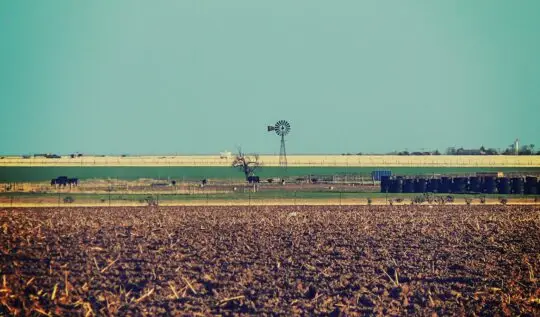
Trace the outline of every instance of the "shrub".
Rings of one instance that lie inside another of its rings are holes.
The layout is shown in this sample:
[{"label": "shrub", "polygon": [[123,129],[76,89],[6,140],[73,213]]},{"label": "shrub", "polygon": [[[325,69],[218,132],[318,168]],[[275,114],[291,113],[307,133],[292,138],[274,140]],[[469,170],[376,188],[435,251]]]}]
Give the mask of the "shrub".
[{"label": "shrub", "polygon": [[63,202],[66,203],[72,203],[74,202],[74,198],[70,196],[66,196],[65,198],[64,196]]},{"label": "shrub", "polygon": [[372,205],[372,199],[368,197],[367,199],[367,203],[368,205]]},{"label": "shrub", "polygon": [[485,204],[486,203],[486,199],[485,196],[481,196],[479,199],[481,204]]},{"label": "shrub", "polygon": [[415,204],[421,204],[426,201],[425,197],[423,196],[416,196],[412,199],[412,203]]},{"label": "shrub", "polygon": [[467,205],[470,205],[472,202],[472,198],[465,198],[465,201]]},{"label": "shrub", "polygon": [[154,198],[153,196],[149,196],[145,198],[145,200],[148,206],[157,206],[158,204],[158,203]]},{"label": "shrub", "polygon": [[500,198],[500,202],[502,205],[506,205],[508,203],[508,199],[506,198]]},{"label": "shrub", "polygon": [[424,197],[425,201],[426,201],[430,204],[433,203],[434,199],[434,195],[431,193],[424,193]]}]

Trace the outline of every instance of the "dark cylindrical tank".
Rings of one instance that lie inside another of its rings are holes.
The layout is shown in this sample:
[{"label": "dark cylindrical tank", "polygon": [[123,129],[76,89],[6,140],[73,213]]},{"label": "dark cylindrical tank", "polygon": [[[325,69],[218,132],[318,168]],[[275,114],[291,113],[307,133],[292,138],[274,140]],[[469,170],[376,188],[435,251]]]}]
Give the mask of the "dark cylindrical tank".
[{"label": "dark cylindrical tank", "polygon": [[435,192],[435,193],[439,191],[440,181],[440,179],[430,179],[428,182],[427,191],[430,192]]},{"label": "dark cylindrical tank", "polygon": [[392,180],[390,188],[392,193],[401,193],[402,191],[403,184],[403,180],[401,177],[395,178],[397,179]]},{"label": "dark cylindrical tank", "polygon": [[405,179],[403,182],[403,192],[406,193],[413,193],[414,191],[414,180],[412,179]]},{"label": "dark cylindrical tank", "polygon": [[524,192],[527,195],[533,195],[538,194],[539,190],[538,181],[537,177],[527,176],[526,179],[525,183]]},{"label": "dark cylindrical tank", "polygon": [[498,179],[498,192],[501,194],[510,194],[511,190],[510,185],[510,179],[506,177],[503,177]]},{"label": "dark cylindrical tank", "polygon": [[452,188],[452,192],[455,193],[464,193],[466,190],[466,180],[468,179],[461,177],[457,177],[453,179]]},{"label": "dark cylindrical tank", "polygon": [[496,178],[492,176],[485,176],[483,180],[483,182],[484,192],[488,194],[492,194],[496,192]]},{"label": "dark cylindrical tank", "polygon": [[520,177],[516,177],[511,179],[511,192],[512,194],[523,195],[524,193],[524,183],[522,178]]},{"label": "dark cylindrical tank", "polygon": [[385,176],[381,176],[380,180],[381,190],[382,193],[390,192],[390,187],[391,183],[390,176],[389,176],[383,175]]},{"label": "dark cylindrical tank", "polygon": [[420,178],[416,180],[415,185],[415,192],[418,193],[423,193],[427,191],[427,183],[426,179],[422,178]]},{"label": "dark cylindrical tank", "polygon": [[442,177],[439,186],[439,193],[449,193],[451,188],[451,182],[452,180],[448,177]]},{"label": "dark cylindrical tank", "polygon": [[469,178],[469,191],[475,193],[479,193],[483,191],[482,185],[481,178],[477,177],[478,176],[474,176]]}]

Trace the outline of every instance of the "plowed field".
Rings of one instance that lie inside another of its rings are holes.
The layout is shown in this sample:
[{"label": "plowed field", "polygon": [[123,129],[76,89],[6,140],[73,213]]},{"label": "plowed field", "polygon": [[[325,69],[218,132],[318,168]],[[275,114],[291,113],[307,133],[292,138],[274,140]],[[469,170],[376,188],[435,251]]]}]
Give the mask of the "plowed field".
[{"label": "plowed field", "polygon": [[227,207],[194,207],[50,208],[0,210],[0,315],[162,315],[261,314],[432,315],[540,315],[540,210],[534,206],[274,206],[235,206]]}]

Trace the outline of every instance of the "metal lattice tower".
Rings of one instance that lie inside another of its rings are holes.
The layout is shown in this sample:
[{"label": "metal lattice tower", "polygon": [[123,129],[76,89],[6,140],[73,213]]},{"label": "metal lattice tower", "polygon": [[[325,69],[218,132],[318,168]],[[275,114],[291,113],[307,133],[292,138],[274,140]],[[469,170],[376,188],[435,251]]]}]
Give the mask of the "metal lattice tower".
[{"label": "metal lattice tower", "polygon": [[287,161],[286,152],[284,135],[281,135],[281,145],[280,150],[279,165],[286,168],[287,166]]},{"label": "metal lattice tower", "polygon": [[280,120],[273,126],[268,126],[268,131],[275,131],[276,134],[281,137],[280,155],[279,160],[279,165],[282,167],[286,168],[287,166],[286,148],[285,145],[285,136],[289,133],[291,128],[289,123],[288,122],[284,120]]}]

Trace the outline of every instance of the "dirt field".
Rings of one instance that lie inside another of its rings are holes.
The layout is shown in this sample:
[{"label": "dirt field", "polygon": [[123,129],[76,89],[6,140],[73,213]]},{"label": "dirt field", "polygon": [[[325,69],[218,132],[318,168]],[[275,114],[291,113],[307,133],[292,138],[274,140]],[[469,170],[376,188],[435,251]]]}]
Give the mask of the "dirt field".
[{"label": "dirt field", "polygon": [[167,314],[290,314],[469,315],[511,315],[538,316],[540,312],[540,291],[538,277],[540,266],[540,210],[533,206],[297,206],[179,207],[67,208],[0,209],[0,314],[162,315]]}]

